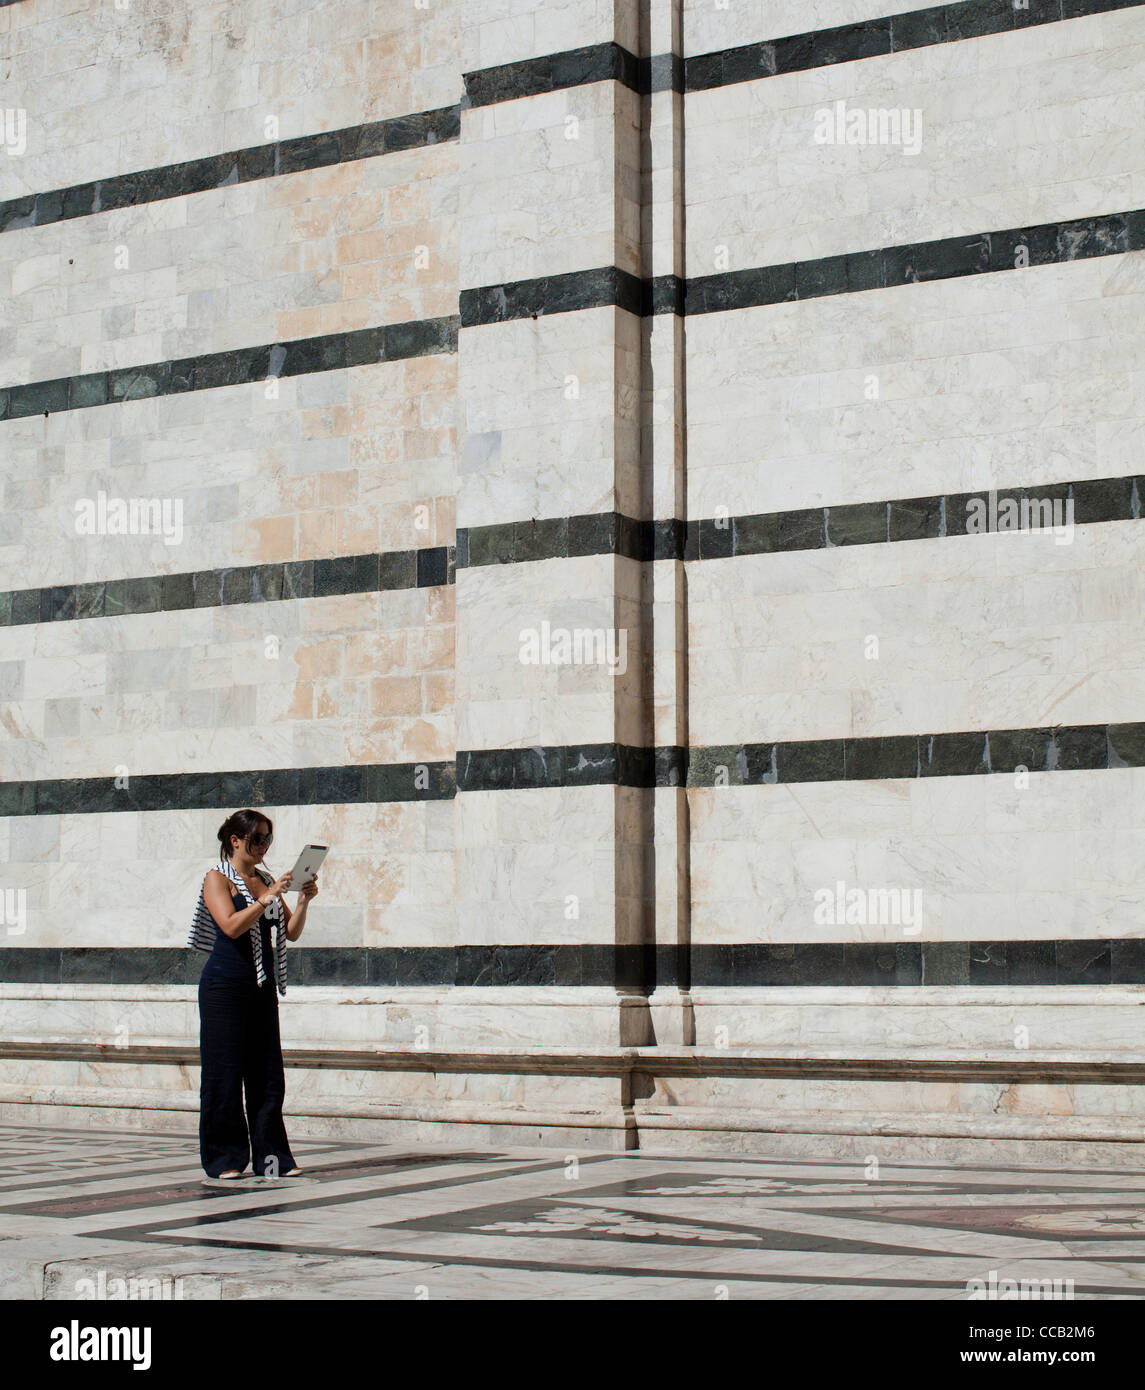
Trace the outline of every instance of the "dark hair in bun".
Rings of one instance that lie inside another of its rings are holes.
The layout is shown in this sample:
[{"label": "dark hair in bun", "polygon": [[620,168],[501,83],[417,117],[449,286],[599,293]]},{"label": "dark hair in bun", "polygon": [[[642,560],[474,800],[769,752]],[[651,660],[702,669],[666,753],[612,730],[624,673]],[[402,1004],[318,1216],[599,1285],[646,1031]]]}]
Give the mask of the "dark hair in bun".
[{"label": "dark hair in bun", "polygon": [[259,833],[261,824],[266,823],[273,835],[273,824],[269,817],[263,813],[249,808],[235,812],[226,819],[218,830],[218,836],[223,856],[229,859],[231,851],[230,842],[232,836],[237,836],[245,843],[250,835]]}]

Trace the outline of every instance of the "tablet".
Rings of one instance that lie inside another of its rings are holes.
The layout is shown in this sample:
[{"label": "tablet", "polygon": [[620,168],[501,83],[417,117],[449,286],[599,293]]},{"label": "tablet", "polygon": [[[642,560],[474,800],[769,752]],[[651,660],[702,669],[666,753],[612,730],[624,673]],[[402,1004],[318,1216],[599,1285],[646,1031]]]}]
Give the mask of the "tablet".
[{"label": "tablet", "polygon": [[328,846],[320,844],[308,844],[300,854],[291,871],[291,883],[288,891],[293,892],[310,884],[314,879],[328,852]]}]

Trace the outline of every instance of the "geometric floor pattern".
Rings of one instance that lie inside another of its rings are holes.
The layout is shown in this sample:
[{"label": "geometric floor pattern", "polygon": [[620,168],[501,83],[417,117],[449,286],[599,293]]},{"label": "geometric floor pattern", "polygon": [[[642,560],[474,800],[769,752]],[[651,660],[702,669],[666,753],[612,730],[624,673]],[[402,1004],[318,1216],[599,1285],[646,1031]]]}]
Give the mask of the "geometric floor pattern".
[{"label": "geometric floor pattern", "polygon": [[876,1176],[852,1161],[604,1153],[568,1155],[550,1148],[464,1149],[438,1146],[302,1141],[292,1146],[303,1177],[211,1182],[200,1172],[196,1136],[0,1125],[0,1295],[27,1298],[164,1298],[901,1299],[965,1300],[994,1281],[1022,1280],[1033,1295],[1118,1300],[1145,1296],[1145,1176],[1137,1169],[1066,1170],[1042,1166],[882,1164]]}]

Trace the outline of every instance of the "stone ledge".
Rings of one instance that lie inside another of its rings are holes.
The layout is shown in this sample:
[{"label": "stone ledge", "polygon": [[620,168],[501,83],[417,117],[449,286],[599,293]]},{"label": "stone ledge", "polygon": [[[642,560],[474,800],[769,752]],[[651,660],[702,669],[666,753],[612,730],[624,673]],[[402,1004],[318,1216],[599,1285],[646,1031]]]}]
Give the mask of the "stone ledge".
[{"label": "stone ledge", "polygon": [[[860,1053],[805,1048],[756,1050],[666,1047],[537,1050],[526,1052],[517,1049],[445,1050],[374,1047],[350,1050],[316,1045],[283,1049],[285,1066],[300,1069],[628,1077],[640,1073],[663,1077],[723,1077],[955,1082],[1025,1084],[1133,1084],[1145,1081],[1145,1054],[1130,1054],[1115,1059],[1076,1052],[1015,1051],[864,1050]],[[51,1041],[10,1039],[0,1043],[0,1060],[37,1060],[197,1066],[199,1047],[180,1041],[157,1041],[123,1046],[96,1040]]]}]

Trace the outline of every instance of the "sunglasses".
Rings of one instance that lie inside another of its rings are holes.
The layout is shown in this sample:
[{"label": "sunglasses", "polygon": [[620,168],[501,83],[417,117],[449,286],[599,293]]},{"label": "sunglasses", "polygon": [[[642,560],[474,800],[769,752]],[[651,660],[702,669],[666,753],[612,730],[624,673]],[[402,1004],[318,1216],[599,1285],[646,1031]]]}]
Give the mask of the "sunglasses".
[{"label": "sunglasses", "polygon": [[269,847],[273,840],[273,833],[265,836],[252,834],[249,838],[251,846],[257,848],[264,848]]}]

